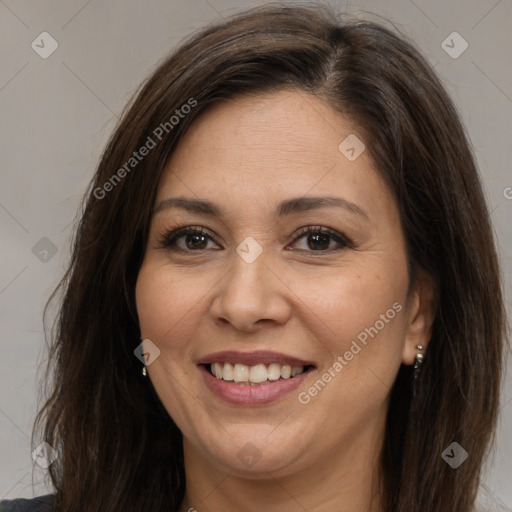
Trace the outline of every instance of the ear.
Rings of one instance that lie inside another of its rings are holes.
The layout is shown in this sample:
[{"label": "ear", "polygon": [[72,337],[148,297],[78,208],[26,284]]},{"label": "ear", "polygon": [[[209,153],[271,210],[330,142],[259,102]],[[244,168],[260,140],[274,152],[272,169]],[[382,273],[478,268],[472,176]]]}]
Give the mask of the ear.
[{"label": "ear", "polygon": [[416,348],[419,344],[423,346],[422,353],[425,353],[432,334],[432,326],[434,322],[436,306],[435,293],[435,285],[433,280],[430,275],[423,270],[419,268],[415,282],[409,296],[408,305],[406,309],[408,316],[405,334],[405,342],[402,354],[402,362],[406,365],[413,365],[416,354],[420,351]]}]

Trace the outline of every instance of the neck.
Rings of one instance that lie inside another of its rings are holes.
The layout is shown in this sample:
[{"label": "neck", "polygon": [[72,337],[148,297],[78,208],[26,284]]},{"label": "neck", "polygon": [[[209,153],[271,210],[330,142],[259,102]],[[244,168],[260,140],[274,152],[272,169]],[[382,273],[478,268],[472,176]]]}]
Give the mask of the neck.
[{"label": "neck", "polygon": [[324,512],[335,510],[339,512],[383,512],[384,508],[380,493],[380,456],[382,445],[382,436],[376,436],[375,432],[381,430],[374,424],[345,440],[327,453],[320,454],[316,460],[292,472],[261,472],[246,476],[214,463],[185,441],[184,446],[186,479],[187,485],[185,497],[178,512],[212,512],[237,509],[249,512],[295,512],[299,511]]}]

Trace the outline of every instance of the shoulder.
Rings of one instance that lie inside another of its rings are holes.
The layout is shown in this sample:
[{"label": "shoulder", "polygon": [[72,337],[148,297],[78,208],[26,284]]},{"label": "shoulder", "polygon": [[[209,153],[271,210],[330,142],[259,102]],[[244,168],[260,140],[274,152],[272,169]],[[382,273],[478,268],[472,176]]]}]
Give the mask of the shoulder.
[{"label": "shoulder", "polygon": [[52,494],[45,495],[30,499],[24,499],[20,498],[11,500],[6,500],[0,501],[0,512],[51,512],[54,499],[54,495]]}]

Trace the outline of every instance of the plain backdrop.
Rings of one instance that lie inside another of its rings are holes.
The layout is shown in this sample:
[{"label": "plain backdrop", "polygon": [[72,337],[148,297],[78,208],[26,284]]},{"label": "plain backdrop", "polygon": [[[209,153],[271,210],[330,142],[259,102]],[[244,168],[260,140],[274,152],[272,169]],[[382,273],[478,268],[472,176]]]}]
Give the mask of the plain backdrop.
[{"label": "plain backdrop", "polygon": [[[0,360],[0,498],[32,497],[52,491],[43,484],[44,471],[32,462],[30,436],[37,407],[38,365],[44,361],[43,307],[69,260],[69,244],[77,208],[106,141],[122,109],[136,87],[183,37],[217,19],[264,2],[225,0],[46,0],[42,1],[0,0],[0,231],[0,303],[2,356]],[[382,15],[413,40],[438,72],[461,113],[476,154],[499,243],[509,310],[511,293],[512,215],[512,177],[509,154],[511,139],[512,93],[511,42],[512,2],[508,0],[403,0],[343,2],[330,1],[340,9],[376,20]],[[496,450],[486,467],[481,500],[512,511],[512,386],[509,360],[508,378],[504,383]]]}]

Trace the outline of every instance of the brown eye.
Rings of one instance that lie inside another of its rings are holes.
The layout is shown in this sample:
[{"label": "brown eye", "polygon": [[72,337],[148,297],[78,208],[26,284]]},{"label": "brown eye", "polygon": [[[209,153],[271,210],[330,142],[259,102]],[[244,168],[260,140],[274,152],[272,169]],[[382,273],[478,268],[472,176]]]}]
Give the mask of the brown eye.
[{"label": "brown eye", "polygon": [[172,250],[186,251],[191,252],[205,250],[207,250],[208,241],[213,239],[207,234],[203,228],[186,227],[164,233],[159,239],[160,247]]},{"label": "brown eye", "polygon": [[340,233],[329,228],[318,226],[306,226],[299,231],[295,239],[294,243],[304,237],[307,246],[298,249],[302,250],[318,252],[330,252],[333,250],[339,250],[344,248],[351,247],[350,241]]},{"label": "brown eye", "polygon": [[[218,251],[219,247],[205,229],[201,227],[188,226],[164,233],[159,239],[160,247],[171,250],[186,252],[196,252],[208,250],[208,242],[211,241],[216,245],[213,249]],[[298,247],[299,250],[311,252],[330,252],[343,249],[352,246],[351,242],[344,236],[340,233],[332,229],[320,226],[307,226],[300,229],[295,238],[294,243],[295,245],[300,238],[306,240],[305,247]]]}]

